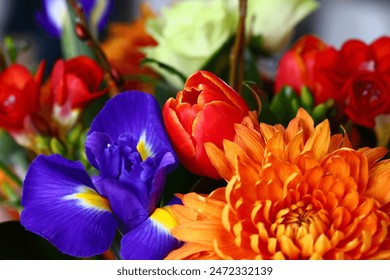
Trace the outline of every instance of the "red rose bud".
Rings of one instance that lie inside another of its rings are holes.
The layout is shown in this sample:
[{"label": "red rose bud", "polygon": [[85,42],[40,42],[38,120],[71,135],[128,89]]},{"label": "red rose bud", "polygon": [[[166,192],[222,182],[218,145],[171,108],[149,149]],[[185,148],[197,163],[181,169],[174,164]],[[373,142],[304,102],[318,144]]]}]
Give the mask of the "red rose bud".
[{"label": "red rose bud", "polygon": [[23,129],[24,120],[26,116],[38,111],[40,107],[39,100],[40,87],[44,70],[45,63],[41,62],[34,77],[27,68],[19,64],[14,64],[5,69],[0,75],[0,127],[4,128],[9,131],[18,131]]},{"label": "red rose bud", "polygon": [[178,92],[176,99],[172,98],[168,99],[163,108],[163,116],[166,128],[181,162],[187,169],[196,174],[205,176],[216,179],[220,178],[216,170],[209,160],[204,147],[204,143],[211,142],[221,148],[223,139],[232,140],[235,135],[234,124],[241,122],[244,117],[248,115],[249,108],[239,94],[236,92],[223,81],[213,74],[206,71],[198,71],[188,78],[182,91]]},{"label": "red rose bud", "polygon": [[326,45],[323,41],[316,37],[311,35],[306,35],[301,38],[291,49],[284,54],[279,63],[278,69],[275,78],[275,93],[278,93],[282,87],[287,85],[292,87],[297,93],[300,93],[302,86],[307,86],[311,90],[313,90],[313,70],[314,64],[317,54],[326,48]]},{"label": "red rose bud", "polygon": [[66,112],[72,109],[82,108],[89,102],[103,95],[108,90],[104,89],[99,91],[99,88],[102,83],[103,77],[103,71],[95,61],[86,56],[79,56],[72,59],[66,60],[60,60],[55,63],[51,75],[52,92],[54,96],[54,103],[65,109]]}]

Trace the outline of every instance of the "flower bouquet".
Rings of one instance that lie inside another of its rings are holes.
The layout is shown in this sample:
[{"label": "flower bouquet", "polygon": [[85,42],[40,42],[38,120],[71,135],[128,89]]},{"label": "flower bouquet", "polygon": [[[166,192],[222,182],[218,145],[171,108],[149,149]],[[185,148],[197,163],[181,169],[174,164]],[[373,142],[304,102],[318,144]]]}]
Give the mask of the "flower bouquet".
[{"label": "flower bouquet", "polygon": [[[22,49],[16,40],[6,36],[0,52],[0,124],[1,128],[0,185],[0,257],[8,259],[192,259],[390,259],[390,164],[388,152],[390,135],[390,37],[384,36],[370,43],[350,38],[339,50],[313,34],[306,34],[286,50],[296,24],[319,6],[315,0],[198,0],[177,2],[157,13],[143,4],[139,18],[130,23],[108,23],[107,17],[113,9],[113,1],[45,1],[35,15],[36,22],[61,43],[62,55],[49,70],[43,60],[32,72],[17,60]],[[275,76],[271,77],[260,70],[259,57],[282,53]]]}]

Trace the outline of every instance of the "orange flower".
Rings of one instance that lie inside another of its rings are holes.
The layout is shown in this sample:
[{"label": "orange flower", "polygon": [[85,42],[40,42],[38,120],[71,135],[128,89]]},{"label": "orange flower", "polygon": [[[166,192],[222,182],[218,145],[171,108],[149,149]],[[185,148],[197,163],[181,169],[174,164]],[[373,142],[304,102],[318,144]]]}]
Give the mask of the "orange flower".
[{"label": "orange flower", "polygon": [[131,24],[115,23],[110,25],[108,29],[108,39],[101,45],[104,51],[113,67],[123,75],[125,80],[124,90],[128,89],[137,90],[148,92],[152,92],[153,88],[150,83],[144,81],[138,76],[142,75],[150,77],[157,77],[154,71],[149,68],[139,65],[146,56],[139,50],[141,47],[152,46],[157,44],[155,40],[146,32],[145,25],[148,19],[154,16],[153,13],[147,5],[141,5],[141,17]]},{"label": "orange flower", "polygon": [[315,127],[311,118],[302,108],[286,129],[280,126],[259,125],[248,122],[236,125],[237,134],[234,141],[224,141],[224,151],[211,144],[206,144],[208,155],[222,177],[228,181],[227,187],[218,189],[207,196],[190,193],[182,196],[184,206],[171,206],[180,224],[171,231],[175,237],[185,242],[184,246],[168,255],[167,259],[390,259],[389,215],[390,211],[390,160],[380,160],[388,151],[383,148],[365,148],[358,150],[352,149],[348,138],[338,134],[331,136],[328,120]]}]

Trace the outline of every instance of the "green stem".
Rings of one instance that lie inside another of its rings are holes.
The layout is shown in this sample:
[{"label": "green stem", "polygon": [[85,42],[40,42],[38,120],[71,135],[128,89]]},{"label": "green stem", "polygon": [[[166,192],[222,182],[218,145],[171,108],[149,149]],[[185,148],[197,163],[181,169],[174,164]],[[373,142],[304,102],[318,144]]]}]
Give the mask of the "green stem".
[{"label": "green stem", "polygon": [[4,162],[0,161],[0,169],[11,179],[19,186],[22,186],[22,180],[7,166]]},{"label": "green stem", "polygon": [[239,9],[239,22],[234,44],[231,55],[230,62],[231,62],[230,69],[229,82],[232,87],[240,94],[242,93],[242,86],[244,75],[244,54],[246,41],[245,38],[245,23],[247,11],[247,0],[240,0]]},{"label": "green stem", "polygon": [[89,28],[88,23],[83,12],[81,7],[77,0],[67,0],[68,5],[70,6],[76,15],[76,23],[75,30],[77,34],[81,40],[85,41],[86,45],[90,47],[96,57],[97,61],[101,67],[108,75],[105,76],[107,83],[111,86],[110,91],[113,93],[118,93],[123,83],[122,77],[118,74],[116,70],[112,68],[106,56],[98,43],[94,38]]},{"label": "green stem", "polygon": [[117,260],[119,260],[121,259],[120,250],[121,238],[122,240],[123,235],[118,229],[117,231],[112,244],[111,247],[112,252]]}]

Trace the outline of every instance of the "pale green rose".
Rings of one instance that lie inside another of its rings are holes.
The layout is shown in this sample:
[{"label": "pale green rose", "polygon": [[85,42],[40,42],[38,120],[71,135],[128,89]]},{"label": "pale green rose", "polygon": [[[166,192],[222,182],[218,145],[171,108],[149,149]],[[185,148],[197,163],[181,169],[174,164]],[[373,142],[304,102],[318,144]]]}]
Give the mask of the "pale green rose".
[{"label": "pale green rose", "polygon": [[[246,25],[248,33],[254,36],[262,36],[262,49],[270,53],[277,52],[287,44],[291,38],[296,25],[309,14],[319,7],[319,3],[314,0],[248,0],[247,15]],[[231,0],[237,4],[238,0]]]},{"label": "pale green rose", "polygon": [[[159,44],[155,47],[144,48],[143,50],[147,57],[151,58],[168,65],[172,67],[183,74],[187,77],[196,71],[201,69],[207,62],[223,45],[226,41],[234,35],[237,27],[238,13],[227,0],[194,0],[179,2],[170,7],[163,9],[161,15],[155,19],[149,20],[147,24],[147,30]],[[175,87],[180,88],[184,85],[179,78],[152,63],[150,66],[153,67]]]}]

